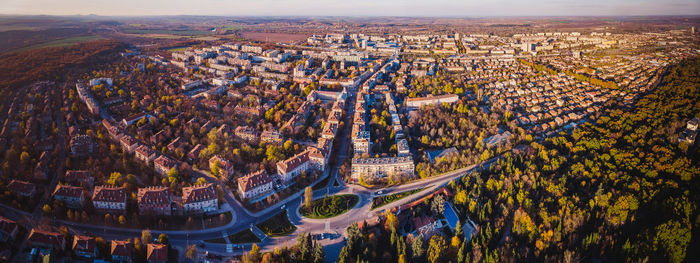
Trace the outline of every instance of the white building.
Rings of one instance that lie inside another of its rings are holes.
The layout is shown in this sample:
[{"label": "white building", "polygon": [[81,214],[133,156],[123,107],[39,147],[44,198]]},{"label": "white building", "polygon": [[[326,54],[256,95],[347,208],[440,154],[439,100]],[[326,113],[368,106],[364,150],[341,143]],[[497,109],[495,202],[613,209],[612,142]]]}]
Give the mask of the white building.
[{"label": "white building", "polygon": [[214,211],[218,210],[218,197],[215,188],[213,184],[209,183],[209,184],[197,186],[185,187],[181,190],[183,194],[182,199],[183,206],[186,213],[202,213]]},{"label": "white building", "polygon": [[97,186],[94,189],[92,197],[93,207],[96,209],[103,211],[108,211],[125,212],[127,196],[126,195],[126,189],[123,187]]}]

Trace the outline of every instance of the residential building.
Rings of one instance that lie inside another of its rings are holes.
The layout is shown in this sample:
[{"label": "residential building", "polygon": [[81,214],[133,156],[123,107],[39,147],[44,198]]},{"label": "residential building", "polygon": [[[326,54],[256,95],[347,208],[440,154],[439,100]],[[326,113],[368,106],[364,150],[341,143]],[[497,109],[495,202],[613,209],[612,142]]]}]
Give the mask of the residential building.
[{"label": "residential building", "polygon": [[257,132],[254,128],[247,126],[239,126],[235,129],[234,133],[237,137],[243,140],[248,142],[255,143],[258,141],[258,136]]},{"label": "residential building", "polygon": [[142,145],[135,149],[135,155],[137,159],[149,164],[156,159],[157,155],[158,155],[157,152],[146,145]]},{"label": "residential building", "polygon": [[65,239],[62,234],[58,232],[40,230],[35,228],[30,231],[27,241],[31,246],[35,247],[54,248],[60,251],[64,250],[66,243]]},{"label": "residential building", "polygon": [[174,160],[170,158],[163,155],[160,156],[154,160],[154,167],[156,172],[162,176],[166,177],[169,171],[173,169],[177,169],[177,162]]},{"label": "residential building", "polygon": [[125,240],[111,240],[111,257],[112,261],[117,262],[123,262],[128,263],[132,262],[133,245],[129,239]]},{"label": "residential building", "polygon": [[84,170],[68,170],[65,174],[64,178],[63,178],[66,183],[70,183],[73,184],[87,188],[92,188],[94,185],[94,177],[92,177],[88,171]]},{"label": "residential building", "polygon": [[157,215],[164,215],[168,216],[171,215],[171,204],[172,202],[169,190],[167,187],[157,187],[153,187],[139,188],[138,191],[137,198],[139,209],[140,214],[144,215],[149,213]]},{"label": "residential building", "polygon": [[72,250],[75,254],[77,256],[90,259],[96,257],[97,253],[97,248],[94,237],[78,235],[75,235],[73,238]]},{"label": "residential building", "polygon": [[166,263],[168,260],[168,249],[167,245],[163,244],[148,244],[147,249],[147,258],[146,258],[149,263]]},{"label": "residential building", "polygon": [[232,163],[228,160],[224,159],[218,155],[215,155],[209,159],[209,164],[210,168],[214,166],[215,163],[218,163],[219,171],[219,175],[221,178],[228,179],[232,176],[234,172],[234,168]]},{"label": "residential building", "polygon": [[135,150],[139,145],[138,141],[132,136],[130,135],[123,135],[120,140],[120,144],[122,148],[125,152],[130,154],[134,152]]},{"label": "residential building", "polygon": [[78,156],[83,156],[88,155],[92,153],[94,149],[94,143],[89,135],[77,135],[72,137],[70,142],[71,154]]},{"label": "residential building", "polygon": [[414,171],[414,167],[413,158],[410,156],[403,156],[399,157],[364,158],[352,158],[351,175],[352,179],[356,181],[359,180],[360,176],[370,176],[376,178],[384,177],[392,174],[407,175],[413,175]]},{"label": "residential building", "polygon": [[264,169],[238,178],[238,187],[239,195],[244,199],[251,200],[255,200],[265,196],[273,191],[276,175],[269,175]]},{"label": "residential building", "polygon": [[459,96],[454,94],[450,94],[446,95],[435,96],[429,95],[428,97],[408,98],[405,100],[405,104],[406,108],[410,110],[419,108],[426,105],[436,104],[449,103],[453,103],[458,101]]},{"label": "residential building", "polygon": [[56,187],[53,193],[53,198],[64,203],[67,207],[72,208],[79,208],[83,207],[85,198],[84,200],[83,190],[81,187],[65,185],[60,185],[59,183]]},{"label": "residential building", "polygon": [[288,159],[277,163],[277,170],[280,177],[284,183],[289,184],[295,177],[308,170],[310,166],[309,159],[309,151],[307,150]]},{"label": "residential building", "polygon": [[16,222],[7,218],[0,216],[0,241],[5,242],[12,241],[15,239],[18,232],[19,231],[18,226]]},{"label": "residential building", "polygon": [[204,185],[187,187],[182,188],[182,202],[186,213],[203,213],[210,212],[218,210],[218,196],[215,188],[213,184],[209,183]]},{"label": "residential building", "polygon": [[36,192],[36,187],[34,184],[24,181],[17,180],[13,179],[7,187],[10,191],[20,196],[27,197],[31,198]]},{"label": "residential building", "polygon": [[263,131],[260,137],[261,141],[266,143],[281,144],[283,143],[284,139],[281,133],[271,130],[267,130]]},{"label": "residential building", "polygon": [[93,206],[96,210],[106,212],[113,212],[124,213],[126,209],[127,197],[126,189],[123,187],[96,186],[93,192],[92,199]]}]

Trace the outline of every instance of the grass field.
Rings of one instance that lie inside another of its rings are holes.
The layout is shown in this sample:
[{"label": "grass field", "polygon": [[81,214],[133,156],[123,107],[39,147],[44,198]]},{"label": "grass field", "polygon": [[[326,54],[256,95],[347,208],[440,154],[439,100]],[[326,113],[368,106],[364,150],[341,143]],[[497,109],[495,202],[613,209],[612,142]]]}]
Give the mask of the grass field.
[{"label": "grass field", "polygon": [[288,221],[286,210],[274,216],[257,225],[258,228],[263,231],[267,235],[271,237],[286,236],[294,232],[297,228]]},{"label": "grass field", "polygon": [[399,200],[406,197],[421,191],[424,189],[420,188],[422,189],[417,189],[398,193],[384,196],[376,197],[372,200],[372,204],[371,209],[374,209]]},{"label": "grass field", "polygon": [[33,45],[19,49],[18,51],[22,51],[48,47],[57,47],[68,46],[76,44],[83,42],[98,40],[105,39],[99,36],[91,35],[93,36],[82,36],[66,38]]},{"label": "grass field", "polygon": [[356,205],[359,199],[357,195],[347,194],[342,195],[338,195],[330,196],[315,200],[311,202],[311,207],[309,210],[305,205],[300,207],[299,210],[302,215],[309,218],[316,219],[322,219],[334,217],[340,215],[344,213]]}]

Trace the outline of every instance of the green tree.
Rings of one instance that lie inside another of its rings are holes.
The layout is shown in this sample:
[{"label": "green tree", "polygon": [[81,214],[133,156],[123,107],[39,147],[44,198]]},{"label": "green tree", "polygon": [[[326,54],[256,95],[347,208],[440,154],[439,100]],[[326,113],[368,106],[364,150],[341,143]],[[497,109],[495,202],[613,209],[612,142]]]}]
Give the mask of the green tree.
[{"label": "green tree", "polygon": [[305,189],[304,196],[305,208],[308,209],[312,209],[311,206],[311,205],[313,198],[313,191],[311,187],[309,186],[308,185]]},{"label": "green tree", "polygon": [[168,244],[168,235],[164,233],[161,233],[158,238],[158,242],[161,244]]},{"label": "green tree", "polygon": [[691,239],[691,235],[690,228],[675,220],[670,220],[656,227],[656,235],[653,241],[654,250],[662,253],[669,262],[683,262],[685,258],[685,254]]},{"label": "green tree", "polygon": [[147,244],[151,243],[152,239],[153,238],[150,230],[146,229],[147,230],[142,230],[141,237],[141,239],[142,243]]}]

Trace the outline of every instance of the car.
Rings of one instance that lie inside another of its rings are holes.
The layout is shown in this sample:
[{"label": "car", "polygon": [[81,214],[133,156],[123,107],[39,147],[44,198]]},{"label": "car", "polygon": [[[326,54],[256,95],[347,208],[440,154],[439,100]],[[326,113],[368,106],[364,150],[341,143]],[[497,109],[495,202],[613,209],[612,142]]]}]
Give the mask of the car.
[{"label": "car", "polygon": [[285,204],[281,206],[280,209],[282,210],[286,209],[286,204]]},{"label": "car", "polygon": [[376,192],[376,195],[380,195],[383,194],[383,190],[380,190]]}]

